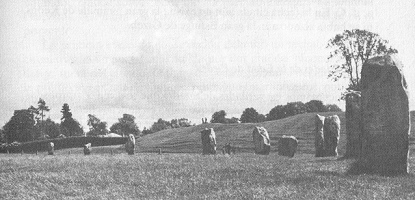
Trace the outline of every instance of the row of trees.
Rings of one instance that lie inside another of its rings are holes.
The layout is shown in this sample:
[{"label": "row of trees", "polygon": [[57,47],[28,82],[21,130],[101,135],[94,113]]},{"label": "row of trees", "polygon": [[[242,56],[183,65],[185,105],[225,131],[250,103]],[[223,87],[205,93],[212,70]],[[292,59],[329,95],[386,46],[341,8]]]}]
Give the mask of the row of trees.
[{"label": "row of trees", "polygon": [[265,115],[259,113],[253,108],[246,108],[241,115],[240,119],[234,117],[230,118],[226,118],[227,113],[223,110],[213,113],[210,123],[226,123],[224,124],[232,123],[239,123],[237,122],[246,123],[255,123],[280,119],[295,115],[304,113],[319,112],[337,112],[342,110],[336,105],[332,104],[324,105],[322,101],[318,100],[312,100],[306,103],[299,102],[290,102],[285,105],[278,105],[271,109],[269,113]]},{"label": "row of trees", "polygon": [[40,98],[37,107],[31,106],[27,109],[15,110],[13,115],[9,121],[3,126],[1,133],[1,138],[2,142],[6,142],[10,143],[15,141],[22,142],[45,139],[51,138],[64,137],[68,137],[80,135],[84,135],[84,132],[78,121],[72,118],[72,114],[70,111],[69,105],[65,103],[62,108],[61,112],[62,114],[61,123],[56,123],[49,118],[45,120],[46,112],[50,111],[50,109],[42,98]]},{"label": "row of trees", "polygon": [[[67,103],[63,104],[61,111],[62,115],[60,123],[55,122],[49,118],[45,119],[46,114],[50,109],[44,100],[40,98],[37,107],[31,106],[27,109],[16,110],[10,120],[0,130],[0,142],[5,142],[10,143],[15,141],[20,142],[24,142],[36,140],[49,139],[61,137],[66,137],[81,136],[85,134],[82,127],[77,120],[72,117],[72,113],[68,104]],[[118,122],[114,123],[110,128],[111,132],[115,132],[121,135],[126,135],[130,134],[139,135],[140,131],[135,122],[135,116],[128,114],[124,114],[123,117],[118,119]],[[88,114],[88,122],[89,130],[85,135],[92,136],[104,135],[109,132],[107,128],[107,123],[101,120],[93,114]]]},{"label": "row of trees", "polygon": [[186,127],[192,126],[191,121],[190,122],[187,118],[173,119],[170,121],[162,120],[164,119],[160,118],[155,122],[154,122],[150,128],[148,129],[147,130],[145,126],[142,132],[143,135],[151,134],[152,133],[167,129],[177,128]]}]

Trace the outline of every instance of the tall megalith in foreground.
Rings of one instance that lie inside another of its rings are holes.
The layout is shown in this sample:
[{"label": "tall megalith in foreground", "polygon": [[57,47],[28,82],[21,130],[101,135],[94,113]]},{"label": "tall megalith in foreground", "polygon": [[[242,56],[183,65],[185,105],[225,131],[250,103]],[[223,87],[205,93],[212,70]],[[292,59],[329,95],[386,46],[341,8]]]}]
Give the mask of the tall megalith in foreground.
[{"label": "tall megalith in foreground", "polygon": [[346,119],[346,149],[345,158],[356,158],[360,155],[362,142],[361,144],[362,117],[361,106],[361,96],[360,92],[351,92],[347,94],[345,99],[346,103],[346,111],[345,115]]},{"label": "tall megalith in foreground", "polygon": [[340,137],[340,120],[338,116],[334,115],[332,116],[325,117],[324,122],[324,126],[323,130],[324,134],[324,156],[338,156],[338,153],[337,148]]},{"label": "tall megalith in foreground", "polygon": [[268,155],[270,151],[270,141],[269,136],[267,130],[263,127],[255,127],[253,131],[253,140],[255,152],[257,154]]},{"label": "tall megalith in foreground", "polygon": [[362,133],[362,152],[359,161],[360,166],[365,170],[374,173],[408,173],[408,167],[409,139],[410,129],[409,106],[408,97],[407,84],[402,71],[402,65],[393,54],[370,59],[362,66],[361,89],[361,100],[363,124]]},{"label": "tall megalith in foreground", "polygon": [[325,117],[317,114],[315,120],[315,157],[324,157],[324,131],[323,126],[324,128],[324,121]]},{"label": "tall megalith in foreground", "polygon": [[293,157],[296,152],[298,144],[298,140],[293,136],[289,136],[283,135],[280,139],[278,145],[278,155],[284,156]]},{"label": "tall megalith in foreground", "polygon": [[132,155],[134,154],[135,146],[135,138],[133,134],[129,134],[128,140],[125,145],[125,149],[128,154],[128,155]]},{"label": "tall megalith in foreground", "polygon": [[205,128],[205,129],[201,131],[201,138],[202,142],[203,154],[216,154],[216,137],[213,128]]}]

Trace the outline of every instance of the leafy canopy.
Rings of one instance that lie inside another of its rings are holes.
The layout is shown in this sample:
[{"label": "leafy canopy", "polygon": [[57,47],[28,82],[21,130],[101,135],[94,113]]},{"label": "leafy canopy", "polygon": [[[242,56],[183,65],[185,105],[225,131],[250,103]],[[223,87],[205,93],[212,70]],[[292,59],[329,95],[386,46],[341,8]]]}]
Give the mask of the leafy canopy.
[{"label": "leafy canopy", "polygon": [[381,38],[378,34],[364,30],[356,29],[351,30],[346,30],[342,33],[337,35],[328,41],[327,48],[331,50],[328,60],[332,61],[328,77],[335,81],[337,81],[343,78],[347,78],[349,83],[347,90],[353,90],[360,91],[360,74],[362,65],[371,57],[384,55],[398,52],[397,50],[389,46],[388,41]]}]

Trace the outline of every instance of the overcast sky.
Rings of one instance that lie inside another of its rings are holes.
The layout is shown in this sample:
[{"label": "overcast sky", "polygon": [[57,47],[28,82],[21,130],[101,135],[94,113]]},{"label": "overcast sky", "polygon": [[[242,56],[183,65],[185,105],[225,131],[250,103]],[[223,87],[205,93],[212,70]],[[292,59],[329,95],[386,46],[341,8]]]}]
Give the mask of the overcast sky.
[{"label": "overcast sky", "polygon": [[[17,109],[24,109],[37,104],[39,97],[43,98],[52,110],[47,114],[55,121],[60,122],[62,104],[68,103],[74,116],[86,129],[87,115],[92,114],[111,125],[125,113],[134,114],[140,129],[161,118],[168,120],[185,117],[196,123],[201,123],[201,117],[210,118],[214,111],[225,110],[229,117],[239,117],[245,108],[252,107],[262,114],[267,114],[274,106],[296,101],[306,102],[313,99],[321,100],[325,103],[337,104],[344,110],[344,102],[339,102],[341,83],[335,83],[327,78],[329,67],[327,60],[329,50],[325,48],[329,39],[346,29],[360,28],[377,33],[399,51],[398,55],[405,66],[405,73],[412,99],[415,92],[415,2],[410,0],[392,2],[388,0],[381,2],[369,0],[349,1],[250,1],[185,1],[73,0],[32,0],[24,1],[9,0],[0,2],[0,126],[4,125]],[[411,99],[411,109],[415,108]]]}]

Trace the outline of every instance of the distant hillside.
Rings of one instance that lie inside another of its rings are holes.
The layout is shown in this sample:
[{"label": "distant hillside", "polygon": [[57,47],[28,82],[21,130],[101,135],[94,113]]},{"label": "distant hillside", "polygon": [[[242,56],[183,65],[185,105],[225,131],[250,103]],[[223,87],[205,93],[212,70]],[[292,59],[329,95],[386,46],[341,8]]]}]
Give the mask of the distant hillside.
[{"label": "distant hillside", "polygon": [[[160,147],[163,152],[186,153],[201,153],[201,147],[200,131],[206,128],[214,128],[217,137],[218,149],[220,151],[224,144],[230,142],[233,146],[237,146],[239,152],[253,152],[252,136],[252,132],[255,126],[263,126],[269,131],[272,146],[271,151],[276,153],[278,139],[283,135],[293,135],[299,139],[298,153],[314,154],[314,140],[315,118],[316,113],[307,113],[305,114],[297,115],[278,120],[259,123],[229,124],[203,124],[191,127],[165,130],[142,137],[138,139],[139,149],[140,152],[157,152]],[[345,116],[344,112],[317,113],[326,116],[337,114],[340,118],[341,122],[341,134],[338,151],[341,155],[345,153],[346,137]],[[412,124],[415,124],[415,112],[411,111],[411,118]],[[411,129],[411,138],[415,138],[415,129]]]},{"label": "distant hillside", "polygon": [[[293,135],[299,139],[299,146],[298,151],[302,153],[314,153],[314,132],[315,116],[317,113],[307,113],[305,114],[297,115],[278,120],[259,123],[229,124],[203,124],[191,127],[165,130],[142,137],[138,139],[139,147],[139,152],[155,152],[160,148],[165,152],[201,153],[201,147],[200,131],[206,128],[213,128],[217,136],[218,149],[220,150],[224,144],[230,142],[233,146],[237,146],[239,152],[253,152],[252,136],[252,132],[255,126],[261,126],[265,127],[270,135],[271,143],[271,151],[275,152],[278,140],[282,135]],[[340,153],[343,153],[345,142],[345,114],[342,112],[335,112],[319,113],[325,116],[336,114],[339,116],[342,124],[340,146]]]}]

